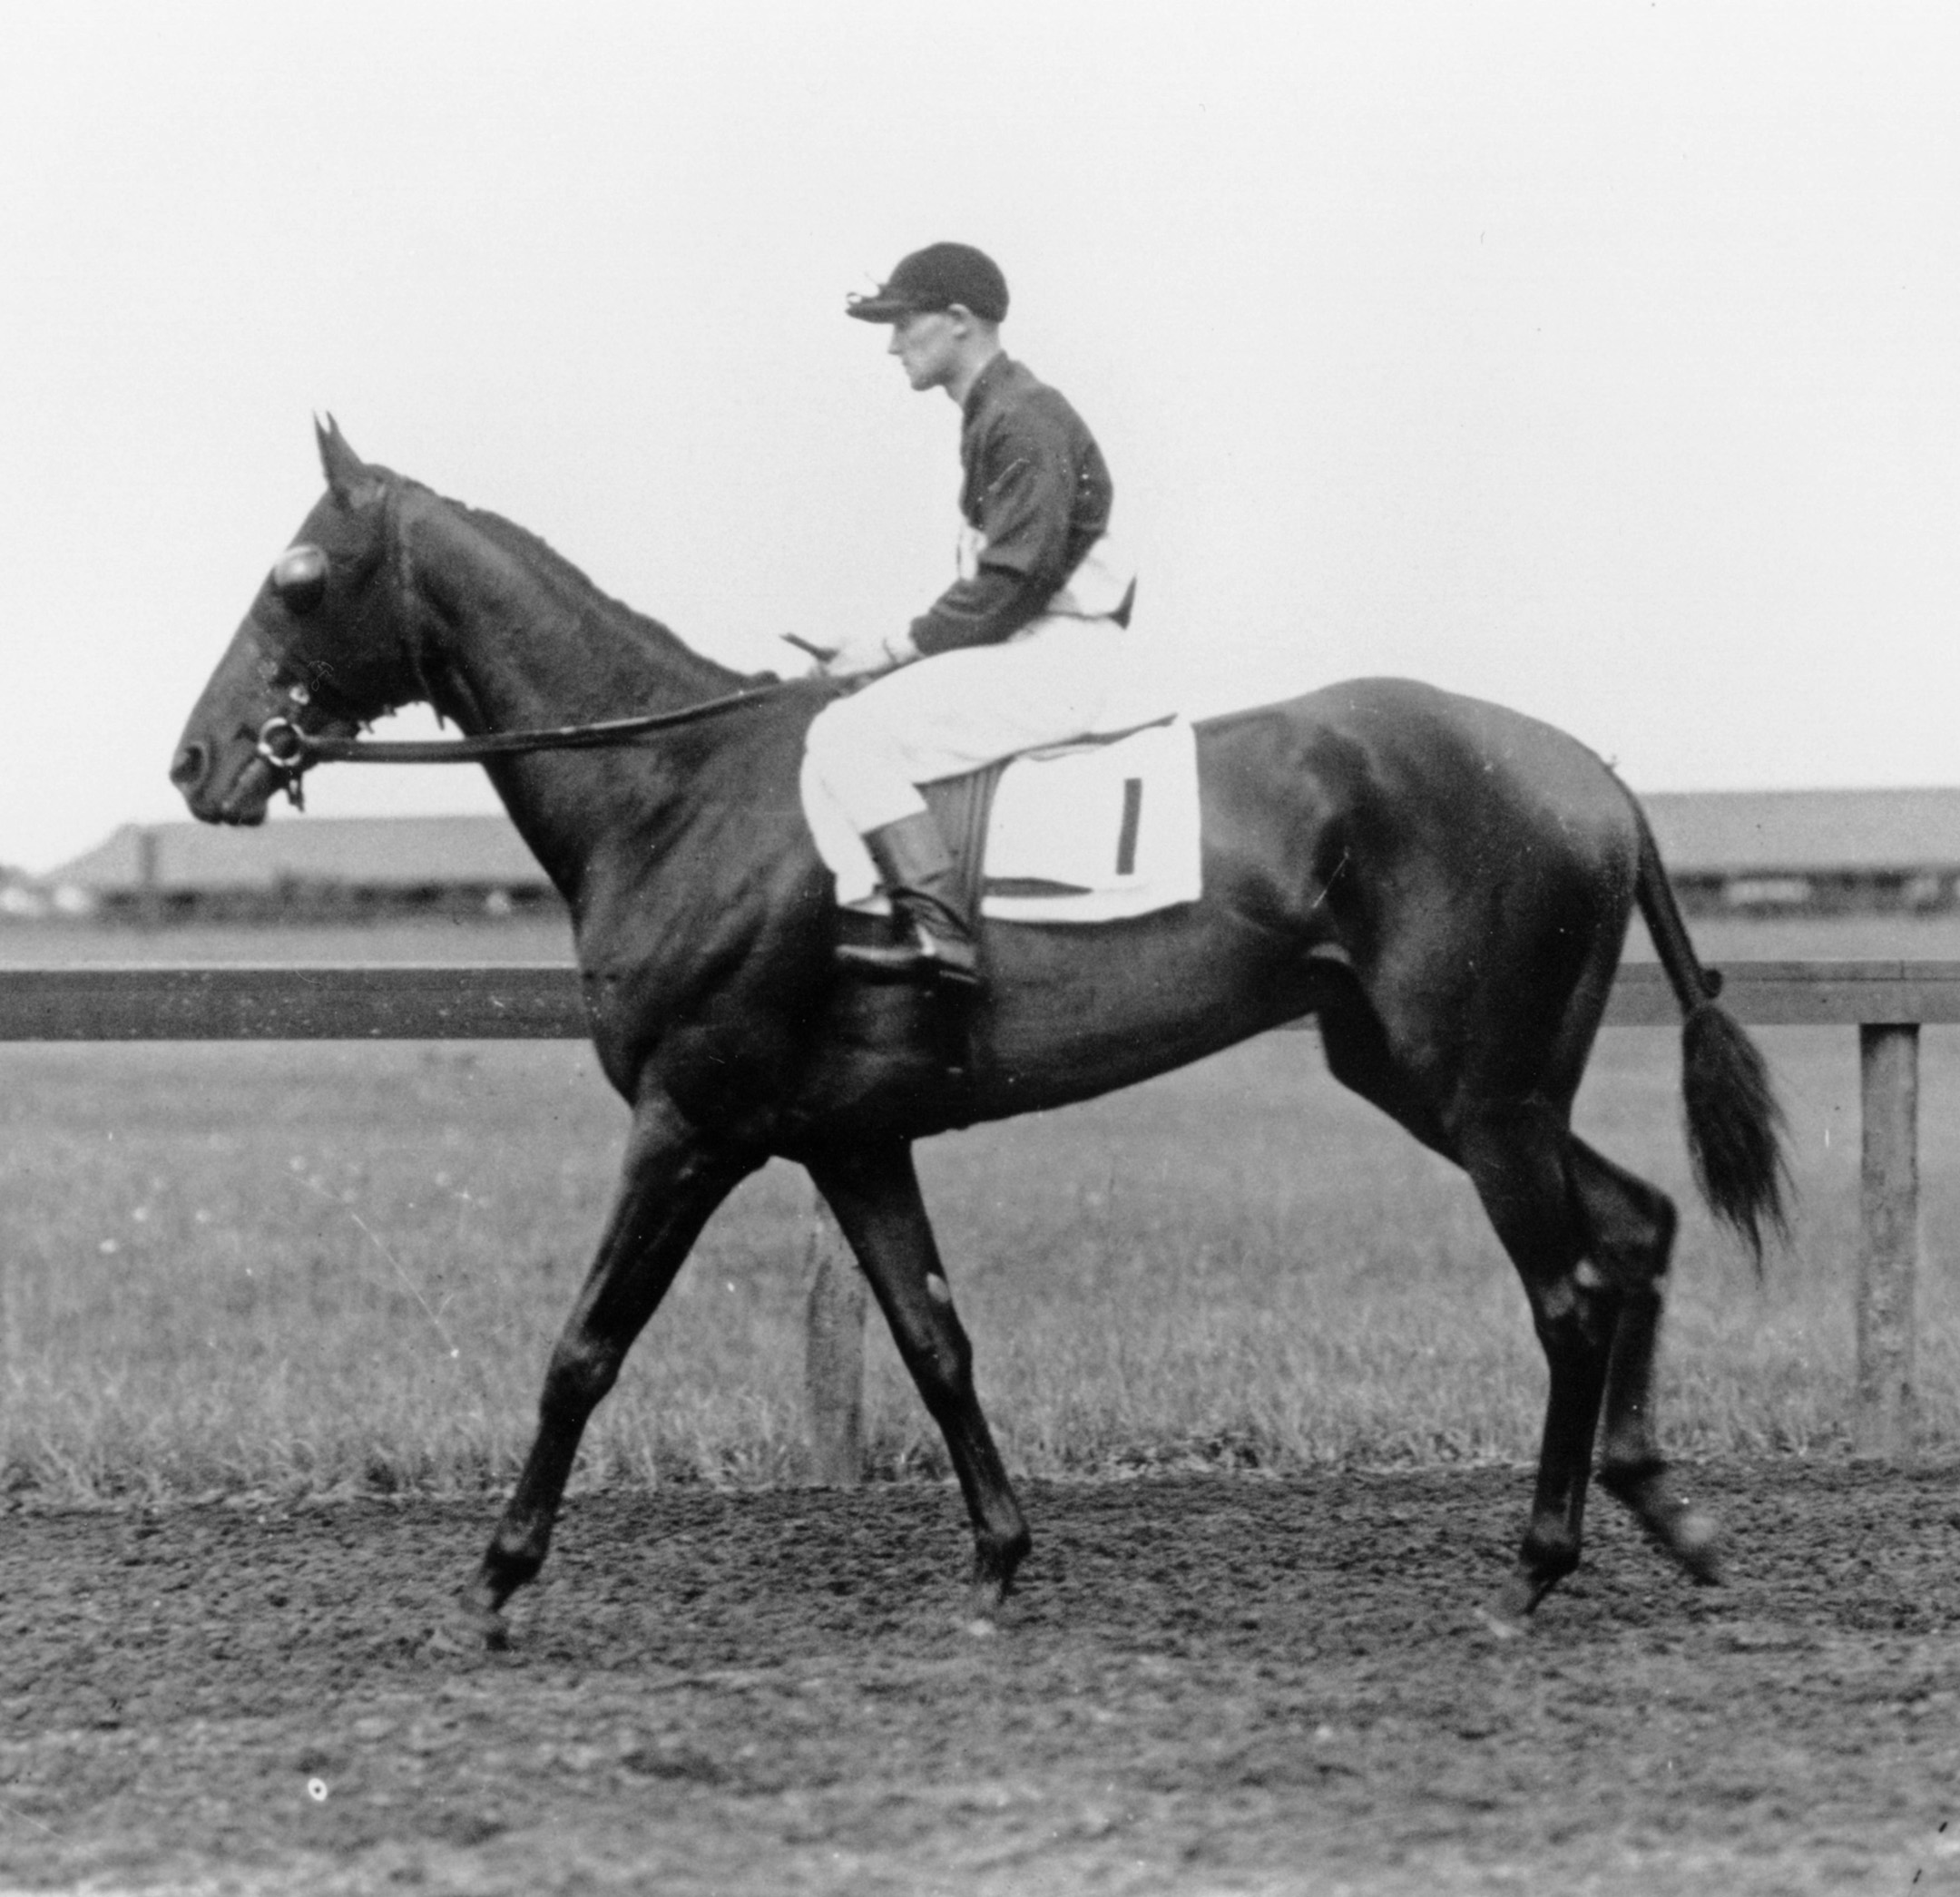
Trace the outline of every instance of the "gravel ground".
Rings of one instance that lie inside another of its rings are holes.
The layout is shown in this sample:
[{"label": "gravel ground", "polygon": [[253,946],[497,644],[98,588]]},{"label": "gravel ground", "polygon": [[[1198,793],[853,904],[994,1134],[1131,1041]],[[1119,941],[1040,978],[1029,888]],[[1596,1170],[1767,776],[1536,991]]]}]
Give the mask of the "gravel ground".
[{"label": "gravel ground", "polygon": [[509,1654],[486,1655],[456,1635],[446,1607],[494,1521],[488,1501],[188,1507],[154,1514],[12,1511],[0,1563],[0,1883],[10,1889],[286,1892],[870,1893],[1822,1891],[1960,1888],[1960,1511],[1952,1471],[1906,1472],[1788,1461],[1699,1471],[1695,1484],[1732,1531],[1730,1585],[1696,1589],[1661,1561],[1602,1497],[1586,1564],[1519,1638],[1496,1638],[1477,1610],[1501,1580],[1528,1493],[1521,1471],[1185,1478],[1029,1488],[1037,1549],[996,1631],[976,1635],[961,1617],[966,1531],[956,1492],[931,1485],[730,1494],[685,1490],[573,1501],[543,1584],[519,1599]]}]

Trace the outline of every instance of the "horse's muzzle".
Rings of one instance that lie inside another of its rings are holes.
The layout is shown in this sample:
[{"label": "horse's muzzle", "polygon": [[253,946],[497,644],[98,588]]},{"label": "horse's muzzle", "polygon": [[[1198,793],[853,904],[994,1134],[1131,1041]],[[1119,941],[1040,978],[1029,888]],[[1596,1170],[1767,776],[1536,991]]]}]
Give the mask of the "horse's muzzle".
[{"label": "horse's muzzle", "polygon": [[215,787],[220,753],[202,741],[188,740],[181,744],[168,772],[193,816],[203,822],[253,826],[264,822],[270,797],[283,781],[282,774],[260,755],[250,755],[222,792]]},{"label": "horse's muzzle", "polygon": [[172,760],[169,773],[170,780],[188,800],[200,790],[210,768],[211,753],[204,744],[193,741],[182,744]]}]

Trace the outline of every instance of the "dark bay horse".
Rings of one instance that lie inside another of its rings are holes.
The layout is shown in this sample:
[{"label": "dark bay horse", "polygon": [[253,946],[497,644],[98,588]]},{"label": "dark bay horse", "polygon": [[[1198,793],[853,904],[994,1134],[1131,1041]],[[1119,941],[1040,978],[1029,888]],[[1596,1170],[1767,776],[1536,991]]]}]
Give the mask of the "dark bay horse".
[{"label": "dark bay horse", "polygon": [[[815,679],[779,685],[631,746],[492,757],[486,766],[508,812],[569,905],[597,1055],[632,1112],[622,1183],[589,1276],[549,1363],[534,1443],[464,1603],[492,1640],[509,1595],[539,1572],[583,1430],[715,1208],[771,1155],[802,1163],[838,1217],[951,1455],[975,1533],[975,1604],[996,1606],[1030,1546],[1026,1524],[975,1397],[970,1357],[914,1174],[913,1141],[950,1128],[1083,1099],[1172,1068],[1288,1021],[1315,1015],[1333,1074],[1466,1172],[1521,1278],[1549,1368],[1549,1398],[1530,1522],[1501,1606],[1521,1616],[1574,1566],[1602,1410],[1601,1481],[1693,1576],[1717,1578],[1717,1529],[1684,1501],[1661,1457],[1651,1399],[1658,1327],[1676,1217],[1671,1199],[1577,1139],[1569,1117],[1637,902],[1681,1006],[1687,1136],[1705,1197],[1753,1248],[1783,1219],[1779,1120],[1759,1058],[1694,956],[1646,822],[1632,797],[1592,752],[1541,722],[1402,680],[1357,680],[1200,725],[1203,897],[1161,914],[1093,928],[985,925],[989,987],[971,1025],[971,1063],[952,1078],[928,993],[859,983],[832,968],[839,920],[798,801],[804,731],[834,687]],[[469,735],[681,709],[754,687],[603,594],[531,533],[359,460],[331,424],[317,431],[328,488],[258,595],[190,718],[171,773],[197,817],[253,825],[308,760],[260,736],[279,718],[331,742],[399,704],[425,700]]]}]

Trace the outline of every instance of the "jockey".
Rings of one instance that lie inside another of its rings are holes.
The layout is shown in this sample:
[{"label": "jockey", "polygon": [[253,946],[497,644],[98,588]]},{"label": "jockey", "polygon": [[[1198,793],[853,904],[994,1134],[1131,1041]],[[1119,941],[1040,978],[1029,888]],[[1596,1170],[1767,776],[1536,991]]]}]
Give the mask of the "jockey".
[{"label": "jockey", "polygon": [[980,981],[974,918],[965,913],[948,849],[917,786],[975,769],[1022,750],[1079,738],[1093,729],[1117,688],[1134,576],[1107,538],[1113,484],[1096,442],[1067,400],[1004,353],[998,331],[1009,301],[999,268],[973,247],[942,242],[906,256],[875,294],[848,300],[848,316],[893,328],[887,352],[898,357],[915,391],[941,388],[962,408],[962,530],[956,582],[904,632],[851,640],[824,660],[828,676],[867,678],[867,686],[827,706],[810,726],[805,764],[806,788],[821,792],[863,837],[893,909],[898,939],[891,944],[841,944],[839,961],[872,979],[931,981],[971,990]]}]

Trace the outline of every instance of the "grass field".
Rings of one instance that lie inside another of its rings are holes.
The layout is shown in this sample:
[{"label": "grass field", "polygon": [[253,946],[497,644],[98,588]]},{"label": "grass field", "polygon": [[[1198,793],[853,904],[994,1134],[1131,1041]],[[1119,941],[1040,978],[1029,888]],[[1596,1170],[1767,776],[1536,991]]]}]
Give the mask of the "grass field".
[{"label": "grass field", "polygon": [[[585,1266],[611,1189],[624,1115],[578,1045],[34,1046],[0,1048],[0,1479],[15,1492],[64,1501],[249,1491],[475,1491],[507,1482],[527,1441],[544,1359]],[[1152,1467],[1508,1460],[1534,1453],[1544,1377],[1520,1292],[1463,1179],[1330,1082],[1311,1034],[1278,1034],[1112,1100],[929,1143],[921,1166],[992,1418],[1016,1470],[1069,1475]],[[1681,1140],[1675,1037],[1630,1029],[1603,1036],[1579,1114],[1588,1139],[1672,1191],[1686,1212],[1665,1348],[1664,1429],[1678,1452],[1841,1453],[1847,1442],[1858,1131],[1855,1037],[1847,1030],[1764,1032],[1789,1115],[1801,1203],[1795,1243],[1759,1282],[1693,1200]],[[793,1477],[800,1459],[801,1312],[810,1198],[799,1174],[773,1166],[716,1219],[593,1427],[578,1482],[763,1482]],[[565,953],[562,929],[437,925],[387,931],[206,935],[5,932],[0,960],[547,959]],[[1959,1452],[1960,1038],[1925,1035],[1920,1394],[1927,1447]],[[1714,957],[1960,954],[1960,931],[1936,924],[1699,927]],[[870,1420],[875,1463],[886,1474],[941,1472],[937,1441],[882,1337],[874,1339]]]}]

